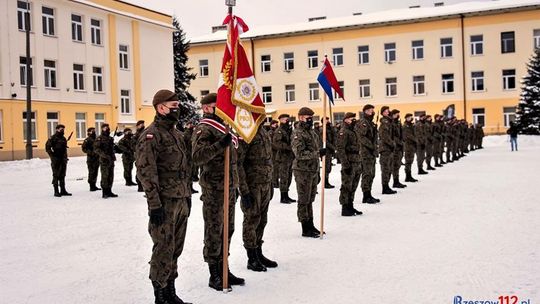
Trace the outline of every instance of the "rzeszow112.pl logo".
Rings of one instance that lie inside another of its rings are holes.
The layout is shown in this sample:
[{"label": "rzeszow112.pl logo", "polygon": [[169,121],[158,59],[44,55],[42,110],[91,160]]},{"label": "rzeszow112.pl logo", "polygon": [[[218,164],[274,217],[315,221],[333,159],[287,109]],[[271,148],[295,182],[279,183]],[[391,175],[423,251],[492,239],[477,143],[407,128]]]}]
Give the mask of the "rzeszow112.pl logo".
[{"label": "rzeszow112.pl logo", "polygon": [[525,300],[523,299],[520,300],[518,296],[512,295],[514,296],[499,296],[496,300],[492,300],[484,299],[486,300],[470,299],[464,299],[461,295],[460,297],[459,295],[454,297],[453,304],[533,304],[530,299]]}]

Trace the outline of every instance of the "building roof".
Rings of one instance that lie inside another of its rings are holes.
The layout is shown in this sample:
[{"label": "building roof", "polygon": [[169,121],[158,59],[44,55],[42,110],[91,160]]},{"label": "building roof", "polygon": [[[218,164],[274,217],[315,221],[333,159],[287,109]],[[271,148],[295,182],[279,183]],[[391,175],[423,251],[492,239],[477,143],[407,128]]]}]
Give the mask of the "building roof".
[{"label": "building roof", "polygon": [[[264,38],[280,36],[288,36],[303,35],[315,32],[342,30],[357,28],[381,26],[384,25],[410,23],[421,21],[444,19],[461,15],[470,16],[491,14],[519,10],[540,8],[540,0],[497,0],[495,1],[479,1],[467,2],[445,6],[398,9],[382,11],[364,14],[291,24],[281,25],[260,26],[252,29],[241,37],[244,38]],[[191,45],[220,43],[226,40],[226,31],[218,31],[211,34],[190,38]]]}]

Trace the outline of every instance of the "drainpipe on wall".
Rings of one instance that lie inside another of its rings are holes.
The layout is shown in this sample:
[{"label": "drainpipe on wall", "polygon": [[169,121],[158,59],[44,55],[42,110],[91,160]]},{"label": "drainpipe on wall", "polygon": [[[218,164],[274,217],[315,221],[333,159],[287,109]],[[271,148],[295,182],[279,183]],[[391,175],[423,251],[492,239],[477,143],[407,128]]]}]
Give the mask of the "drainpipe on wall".
[{"label": "drainpipe on wall", "polygon": [[464,115],[463,119],[467,120],[467,106],[466,85],[466,80],[465,59],[465,47],[464,26],[464,16],[462,13],[460,16],[461,38],[462,46],[461,44],[462,56],[462,75],[463,99]]},{"label": "drainpipe on wall", "polygon": [[256,73],[255,60],[255,55],[254,42],[253,38],[250,38],[251,54],[251,63],[253,74],[254,78]]}]

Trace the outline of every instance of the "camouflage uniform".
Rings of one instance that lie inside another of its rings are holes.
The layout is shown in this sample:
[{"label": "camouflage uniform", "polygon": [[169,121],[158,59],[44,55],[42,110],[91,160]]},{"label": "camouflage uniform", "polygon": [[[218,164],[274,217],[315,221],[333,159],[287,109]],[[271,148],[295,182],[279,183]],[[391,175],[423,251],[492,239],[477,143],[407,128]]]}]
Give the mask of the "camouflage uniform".
[{"label": "camouflage uniform", "polygon": [[417,138],[415,132],[415,126],[412,121],[408,122],[406,121],[404,125],[403,131],[404,147],[405,169],[407,176],[411,175],[412,177],[412,172],[411,168],[414,161],[414,157],[417,150],[418,143],[417,142]]},{"label": "camouflage uniform", "polygon": [[417,161],[418,169],[419,171],[423,171],[423,164],[425,159],[426,153],[427,138],[426,129],[425,123],[421,120],[419,120],[415,125],[415,132],[417,140]]},{"label": "camouflage uniform", "polygon": [[[329,183],[329,175],[332,169],[332,160],[335,155],[336,149],[336,135],[332,126],[329,122],[326,127],[326,148],[327,150],[325,162],[325,180],[328,185]],[[319,130],[318,134],[320,138],[320,145],[322,148],[323,127],[321,126]]]},{"label": "camouflage uniform", "polygon": [[67,167],[68,158],[67,153],[67,139],[65,138],[63,133],[57,132],[49,138],[46,143],[46,150],[51,160],[51,165],[53,176],[52,183],[55,188],[55,194],[58,192],[56,187],[60,186],[65,192],[65,179]]},{"label": "camouflage uniform", "polygon": [[361,188],[364,193],[371,190],[376,169],[375,165],[378,154],[377,145],[378,147],[377,137],[378,137],[376,124],[372,120],[367,118],[366,118],[364,114],[360,121],[356,124],[355,129],[359,137],[360,147],[360,152],[362,163]]},{"label": "camouflage uniform", "polygon": [[[82,144],[82,151],[88,155],[86,161],[88,169],[88,182],[91,187],[96,186],[97,178],[99,167],[99,157],[94,151],[94,143],[96,139],[95,133],[93,136],[88,136]],[[97,190],[99,189],[94,189]]]},{"label": "camouflage uniform", "polygon": [[134,184],[132,178],[133,165],[135,161],[135,151],[137,142],[135,140],[132,136],[126,134],[118,143],[118,147],[122,152],[122,159],[124,171],[124,178],[126,182],[126,185],[130,185]]},{"label": "camouflage uniform", "polygon": [[94,144],[94,152],[99,156],[99,160],[101,172],[101,188],[105,191],[112,188],[113,183],[114,179],[114,168],[116,157],[114,151],[114,139],[107,134],[102,133],[97,138]]},{"label": "camouflage uniform", "polygon": [[273,148],[277,150],[276,161],[275,167],[279,172],[279,187],[281,192],[288,192],[292,179],[292,170],[291,170],[294,157],[291,146],[291,127],[287,124],[281,124],[279,128],[276,131],[272,140],[272,144]]},{"label": "camouflage uniform", "polygon": [[393,132],[394,136],[395,148],[393,155],[393,169],[392,173],[394,184],[399,184],[399,175],[400,169],[402,165],[402,160],[404,153],[404,149],[403,128],[401,122],[397,119],[393,119],[393,126],[394,130]]},{"label": "camouflage uniform", "polygon": [[476,128],[476,136],[477,146],[480,150],[481,149],[483,148],[482,143],[483,145],[483,140],[484,134],[483,127],[479,125],[477,125]]},{"label": "camouflage uniform", "polygon": [[379,159],[382,174],[381,178],[383,186],[388,185],[393,168],[393,153],[395,149],[395,144],[393,136],[393,124],[391,118],[383,116],[380,121],[381,123],[379,129],[379,145],[380,161]]},{"label": "camouflage uniform", "polygon": [[[279,186],[279,172],[277,166],[277,161],[276,159],[278,150],[272,144],[272,161],[273,165],[272,178],[272,187],[274,188],[278,188]],[[267,133],[271,143],[276,132],[276,129],[271,128]]]},{"label": "camouflage uniform", "polygon": [[193,189],[193,175],[194,167],[192,159],[192,144],[191,146],[192,141],[192,137],[194,128],[190,127],[191,128],[186,128],[186,129],[183,133],[184,142],[186,147],[188,161],[189,171],[188,171],[190,176],[189,181],[190,179],[190,189]]},{"label": "camouflage uniform", "polygon": [[360,154],[360,146],[357,135],[354,129],[354,124],[350,124],[344,123],[338,135],[337,142],[337,155],[339,156],[341,163],[341,178],[342,182],[340,190],[340,195],[339,200],[341,205],[347,205],[354,202],[355,193],[359,183],[362,172],[362,166]]},{"label": "camouflage uniform", "polygon": [[454,139],[453,130],[451,125],[449,121],[447,121],[444,126],[445,139],[446,145],[446,162],[452,162],[453,160],[452,156],[453,143]]},{"label": "camouflage uniform", "polygon": [[442,129],[443,127],[440,120],[437,119],[432,125],[433,129],[433,151],[435,162],[435,166],[440,166],[440,162],[442,161],[442,156],[441,143],[443,139],[442,133]]},{"label": "camouflage uniform", "polygon": [[[225,148],[220,145],[220,140],[226,135],[213,127],[204,123],[200,123],[195,127],[194,134],[192,138],[192,145],[193,161],[195,165],[201,167],[200,185],[202,189],[201,199],[203,203],[204,235],[204,246],[203,253],[205,262],[212,264],[217,264],[222,261],[223,235],[224,175],[224,155]],[[238,186],[237,157],[237,151],[231,142],[230,146],[229,207],[229,246],[234,232],[236,190]],[[222,123],[221,120],[212,114],[205,114],[204,118],[212,119]]]},{"label": "camouflage uniform", "polygon": [[434,148],[433,127],[432,123],[430,121],[426,120],[424,128],[425,132],[426,140],[426,157],[425,162],[427,163],[428,169],[434,169],[431,165],[431,161],[434,153],[433,154]]},{"label": "camouflage uniform", "polygon": [[191,206],[191,193],[189,168],[187,150],[181,134],[175,127],[176,122],[157,114],[154,120],[140,135],[137,144],[136,162],[138,170],[137,175],[144,189],[148,203],[149,215],[154,210],[162,208],[165,214],[163,224],[159,225],[149,222],[148,229],[153,242],[152,256],[150,262],[150,271],[149,278],[164,288],[168,281],[178,278],[177,261],[183,250],[187,224]]},{"label": "camouflage uniform", "polygon": [[[144,124],[143,127],[139,129],[139,127],[135,133],[134,132],[133,138],[136,144],[137,144],[140,137],[140,136],[144,130]],[[138,188],[138,192],[142,192],[145,190],[142,188],[142,184],[140,182],[136,172],[136,175],[135,174],[136,181]],[[136,152],[137,154],[137,149],[135,149],[135,158],[137,157]],[[144,123],[144,121],[139,121],[139,123]],[[137,173],[138,169],[138,168],[136,168],[136,171]]]}]

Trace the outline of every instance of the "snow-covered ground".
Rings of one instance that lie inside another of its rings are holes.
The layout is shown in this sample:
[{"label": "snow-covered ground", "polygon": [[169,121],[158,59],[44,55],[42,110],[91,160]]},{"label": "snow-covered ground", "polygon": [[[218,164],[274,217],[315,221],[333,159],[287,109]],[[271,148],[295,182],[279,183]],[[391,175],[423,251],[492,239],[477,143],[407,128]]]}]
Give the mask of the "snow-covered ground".
[{"label": "snow-covered ground", "polygon": [[[208,271],[202,258],[203,224],[199,194],[195,195],[184,252],[180,259],[180,276],[176,285],[182,298],[197,303],[451,303],[458,294],[464,299],[495,300],[502,295],[515,295],[532,303],[540,303],[540,137],[519,137],[520,152],[510,152],[506,135],[485,138],[485,148],[428,175],[393,196],[381,195],[379,167],[374,184],[373,194],[383,200],[381,204],[367,206],[361,204],[361,191],[356,192],[356,207],[365,212],[362,216],[347,218],[340,217],[339,194],[339,166],[334,166],[330,181],[338,186],[327,191],[325,219],[327,234],[324,240],[302,238],[296,218],[296,205],[281,205],[277,195],[271,203],[264,249],[268,256],[279,262],[279,267],[263,274],[246,270],[246,258],[241,239],[242,213],[238,205],[236,231],[232,241],[230,263],[234,273],[247,279],[247,284],[226,295],[208,288]],[[103,200],[98,192],[87,192],[85,159],[75,156],[69,161],[67,187],[74,196],[58,198],[52,196],[50,165],[47,160],[0,162],[0,303],[85,303],[153,303],[152,288],[148,279],[148,265],[152,243],[147,232],[146,200],[134,188],[123,186],[121,162],[117,162],[114,190],[120,198]],[[318,198],[314,209],[318,215],[320,205]],[[296,197],[294,183],[291,196]]]}]

